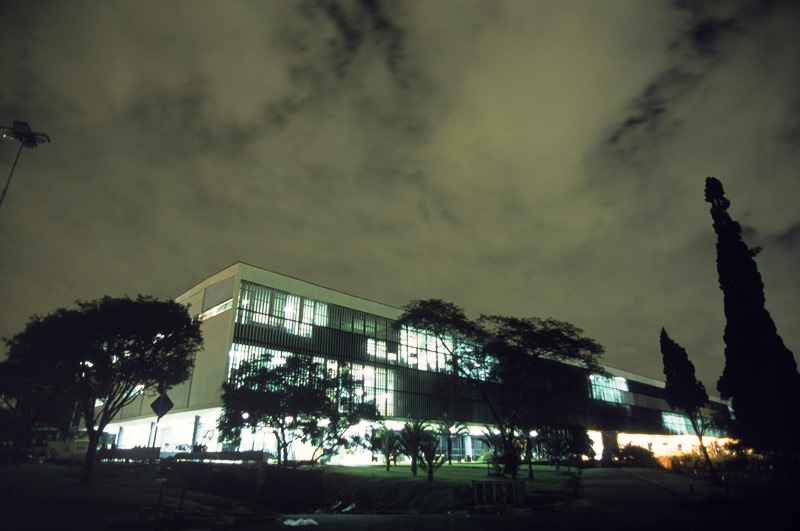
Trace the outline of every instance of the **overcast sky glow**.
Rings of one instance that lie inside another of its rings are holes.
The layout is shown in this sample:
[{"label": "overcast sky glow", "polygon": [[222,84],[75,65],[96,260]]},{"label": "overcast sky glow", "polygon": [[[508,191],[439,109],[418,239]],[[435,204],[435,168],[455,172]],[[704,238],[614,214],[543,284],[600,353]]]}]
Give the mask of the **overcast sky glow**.
[{"label": "overcast sky glow", "polygon": [[[0,337],[21,332],[29,316],[97,297],[144,293],[169,299],[237,260],[398,307],[418,298],[442,298],[478,313],[551,317],[572,322],[606,347],[605,364],[662,380],[659,333],[662,326],[686,349],[712,394],[724,363],[722,296],[717,284],[715,238],[703,190],[706,175],[721,179],[748,244],[765,248],[757,260],[766,288],[767,305],[788,348],[800,352],[800,260],[800,39],[798,2],[608,0],[522,1],[134,1],[120,2],[2,2],[0,123],[23,120],[52,137],[52,144],[23,152],[0,215]],[[5,181],[18,145],[0,143],[0,170]]]}]

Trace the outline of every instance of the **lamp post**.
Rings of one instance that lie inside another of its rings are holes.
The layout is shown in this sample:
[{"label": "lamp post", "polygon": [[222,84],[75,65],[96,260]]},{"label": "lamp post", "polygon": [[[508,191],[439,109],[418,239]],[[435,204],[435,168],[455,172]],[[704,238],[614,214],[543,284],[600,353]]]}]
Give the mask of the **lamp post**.
[{"label": "lamp post", "polygon": [[31,149],[35,148],[41,143],[49,143],[51,138],[46,134],[32,131],[28,123],[20,121],[14,121],[12,127],[0,127],[0,137],[13,140],[19,141],[20,145],[5,186],[0,195],[0,207],[1,207],[10,184],[12,177],[23,147]]}]

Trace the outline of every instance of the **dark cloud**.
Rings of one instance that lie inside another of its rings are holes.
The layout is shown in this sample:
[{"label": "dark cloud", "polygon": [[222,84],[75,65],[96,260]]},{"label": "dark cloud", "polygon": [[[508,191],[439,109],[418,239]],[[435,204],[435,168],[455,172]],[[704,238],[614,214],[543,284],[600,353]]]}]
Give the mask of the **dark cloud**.
[{"label": "dark cloud", "polygon": [[[609,138],[610,144],[618,144],[641,132],[640,136],[651,138],[665,133],[665,123],[671,119],[668,112],[671,104],[678,100],[697,83],[697,77],[673,68],[665,72],[653,83],[648,86],[636,101],[634,114],[626,119],[623,123]],[[623,152],[635,149],[636,136],[628,146],[618,148]]]},{"label": "dark cloud", "polygon": [[689,41],[692,47],[697,53],[705,56],[716,55],[719,53],[718,45],[720,40],[724,39],[726,35],[736,30],[738,26],[736,21],[733,19],[720,20],[712,17],[704,19],[694,24],[689,33]]},{"label": "dark cloud", "polygon": [[789,246],[796,246],[799,241],[800,243],[800,222],[794,224],[786,230],[779,235],[777,239],[779,243]]},{"label": "dark cloud", "polygon": [[[790,349],[799,350],[796,224],[800,76],[796,5],[788,2],[515,2],[330,1],[314,2],[114,2],[11,3],[4,7],[0,60],[7,75],[0,98],[2,120],[22,119],[51,135],[54,143],[24,153],[0,216],[0,291],[3,301],[0,337],[20,331],[29,315],[105,294],[146,293],[170,298],[234,261],[241,260],[398,307],[415,298],[440,297],[464,306],[468,313],[552,317],[573,322],[606,346],[608,364],[656,378],[661,375],[658,333],[663,325],[686,347],[709,389],[722,369],[722,297],[717,286],[713,230],[703,194],[703,178],[715,174],[726,186],[733,216],[749,229],[748,244],[765,247],[758,257],[770,310]],[[0,160],[10,161],[15,145],[0,144]]]}]

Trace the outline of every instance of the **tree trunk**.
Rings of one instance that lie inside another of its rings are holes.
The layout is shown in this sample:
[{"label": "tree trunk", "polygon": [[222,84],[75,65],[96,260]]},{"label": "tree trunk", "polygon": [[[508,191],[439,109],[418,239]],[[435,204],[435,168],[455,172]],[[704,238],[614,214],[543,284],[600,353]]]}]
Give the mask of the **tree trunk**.
[{"label": "tree trunk", "polygon": [[288,468],[288,448],[289,444],[286,437],[286,431],[282,426],[280,429],[279,451],[282,455],[283,468]]},{"label": "tree trunk", "polygon": [[516,480],[517,478],[520,463],[513,444],[513,440],[505,434],[501,434],[503,438],[504,466],[503,474],[510,473],[511,478]]},{"label": "tree trunk", "polygon": [[703,423],[703,419],[694,415],[690,417],[690,422],[698,439],[700,448],[713,482],[716,485],[721,485],[722,481],[710,458],[706,447],[703,442],[703,434],[705,430]]},{"label": "tree trunk", "polygon": [[534,480],[534,475],[532,463],[533,459],[532,458],[532,448],[533,444],[529,437],[526,446],[526,455],[528,462],[528,480]]},{"label": "tree trunk", "polygon": [[92,430],[88,432],[89,440],[86,454],[80,478],[80,482],[89,483],[93,480],[93,471],[99,442],[102,432],[98,430]]},{"label": "tree trunk", "polygon": [[12,422],[12,462],[14,464],[20,464],[22,460],[22,453],[21,451],[26,437],[30,432],[29,428],[22,425],[21,419],[20,422],[14,423]]},{"label": "tree trunk", "polygon": [[273,433],[276,439],[276,451],[277,465],[279,469],[282,468],[282,450],[281,439],[278,431],[273,429]]},{"label": "tree trunk", "polygon": [[711,460],[706,447],[705,446],[702,439],[702,436],[698,435],[699,445],[707,466],[714,485],[721,485],[722,481],[718,473]]},{"label": "tree trunk", "polygon": [[417,457],[414,455],[412,455],[411,460],[411,468],[412,476],[416,477],[417,475]]}]

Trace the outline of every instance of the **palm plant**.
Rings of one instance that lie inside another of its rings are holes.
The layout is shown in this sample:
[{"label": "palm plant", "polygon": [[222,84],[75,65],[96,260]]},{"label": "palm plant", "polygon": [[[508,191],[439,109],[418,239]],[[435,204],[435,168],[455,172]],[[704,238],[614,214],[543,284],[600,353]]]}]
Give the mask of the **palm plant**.
[{"label": "palm plant", "polygon": [[439,469],[445,462],[444,456],[439,453],[439,436],[432,431],[424,429],[419,451],[419,465],[427,474],[427,480],[433,481],[435,471]]},{"label": "palm plant", "polygon": [[390,471],[391,462],[396,460],[397,456],[401,453],[401,439],[399,433],[383,426],[381,429],[373,433],[371,439],[371,443],[373,451],[379,451],[383,456],[385,461],[386,471]]},{"label": "palm plant", "polygon": [[410,459],[412,476],[417,476],[417,470],[419,458],[426,434],[429,430],[430,424],[426,421],[419,419],[413,419],[405,423],[403,429],[399,432],[401,453]]}]

